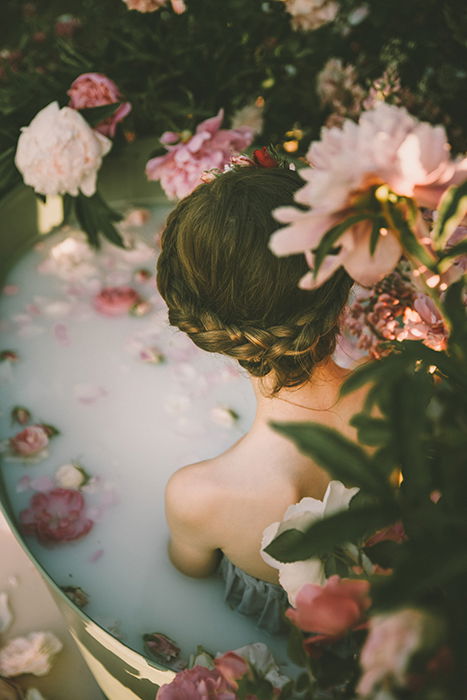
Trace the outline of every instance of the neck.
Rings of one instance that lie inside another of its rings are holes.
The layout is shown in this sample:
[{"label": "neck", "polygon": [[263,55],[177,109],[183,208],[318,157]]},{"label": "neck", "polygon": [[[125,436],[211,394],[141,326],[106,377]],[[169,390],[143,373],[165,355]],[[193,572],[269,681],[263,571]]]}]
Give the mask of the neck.
[{"label": "neck", "polygon": [[343,381],[350,372],[335,364],[331,358],[328,358],[316,366],[309,380],[303,385],[293,388],[284,388],[272,397],[271,392],[275,378],[269,375],[264,378],[251,378],[257,401],[257,408],[255,424],[264,424],[271,420],[281,420],[294,421],[315,420],[316,415],[320,412],[332,411],[339,400],[339,391]]}]

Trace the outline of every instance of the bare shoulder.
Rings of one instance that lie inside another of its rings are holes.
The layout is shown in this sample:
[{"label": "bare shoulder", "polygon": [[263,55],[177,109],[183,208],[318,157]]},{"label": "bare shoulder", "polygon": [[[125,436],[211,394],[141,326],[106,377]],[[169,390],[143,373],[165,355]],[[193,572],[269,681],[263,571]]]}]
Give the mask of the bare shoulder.
[{"label": "bare shoulder", "polygon": [[213,516],[218,502],[218,489],[215,482],[210,473],[211,460],[205,461],[185,466],[176,471],[170,478],[167,484],[165,494],[165,501],[167,517],[170,523],[175,521],[190,526],[200,525]]}]

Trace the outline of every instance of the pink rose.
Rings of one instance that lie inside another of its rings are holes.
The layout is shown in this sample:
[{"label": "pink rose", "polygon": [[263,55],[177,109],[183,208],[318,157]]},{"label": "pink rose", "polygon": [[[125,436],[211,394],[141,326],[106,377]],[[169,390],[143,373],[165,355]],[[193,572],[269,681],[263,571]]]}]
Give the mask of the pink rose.
[{"label": "pink rose", "polygon": [[203,172],[214,169],[223,170],[224,166],[228,164],[233,154],[246,148],[253,141],[253,130],[248,127],[241,127],[237,129],[220,129],[224,114],[222,108],[216,116],[206,120],[198,125],[194,134],[185,139],[173,132],[165,132],[160,139],[168,151],[165,155],[153,158],[146,163],[146,174],[149,180],[160,180],[162,188],[170,199],[182,198],[188,195],[202,182]]},{"label": "pink rose", "polygon": [[404,687],[407,680],[407,674],[412,657],[420,648],[433,646],[439,634],[439,626],[433,616],[417,609],[404,609],[391,614],[374,616],[370,621],[370,630],[361,653],[360,661],[363,672],[357,690],[358,694],[363,696],[372,695],[374,689],[382,683]]},{"label": "pink rose", "polygon": [[[121,94],[116,84],[110,79],[103,74],[95,73],[86,73],[76,77],[67,93],[70,98],[69,106],[76,110],[111,104],[121,101]],[[130,102],[123,102],[115,113],[98,124],[95,129],[104,135],[113,138],[115,134],[117,123],[124,119],[132,109]]]},{"label": "pink rose", "polygon": [[73,489],[56,488],[44,493],[36,493],[32,496],[29,508],[23,510],[20,514],[20,521],[26,534],[35,535],[41,542],[64,542],[77,539],[87,534],[93,526],[93,521],[85,516],[85,502],[82,493]]},{"label": "pink rose", "polygon": [[107,316],[117,316],[122,315],[131,311],[133,307],[141,302],[141,298],[133,288],[125,286],[113,287],[103,288],[94,298],[93,305],[96,311]]},{"label": "pink rose", "polygon": [[190,669],[177,673],[174,679],[171,683],[161,686],[156,696],[157,700],[215,700],[216,698],[220,700],[236,700],[235,694],[229,687],[225,679],[218,669],[210,670],[202,666],[197,665]]},{"label": "pink rose", "polygon": [[369,581],[361,580],[341,579],[336,575],[329,578],[323,586],[312,584],[305,584],[300,590],[297,596],[295,609],[289,609],[286,613],[287,617],[297,626],[304,631],[317,633],[329,637],[339,637],[362,622],[365,613],[371,603],[368,595],[370,586]]},{"label": "pink rose", "polygon": [[46,448],[49,441],[47,433],[42,426],[34,425],[26,428],[16,435],[9,439],[9,444],[13,453],[20,456],[29,457],[36,455]]}]

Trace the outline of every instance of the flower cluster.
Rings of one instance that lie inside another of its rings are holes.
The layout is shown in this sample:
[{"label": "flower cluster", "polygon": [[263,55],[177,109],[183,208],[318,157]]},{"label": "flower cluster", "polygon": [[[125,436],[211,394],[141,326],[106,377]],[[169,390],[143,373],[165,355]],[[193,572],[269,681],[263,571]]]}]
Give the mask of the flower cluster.
[{"label": "flower cluster", "polygon": [[435,350],[445,349],[448,335],[446,327],[437,307],[427,295],[417,290],[410,279],[399,270],[395,271],[369,290],[362,288],[355,293],[355,300],[346,308],[342,323],[342,329],[347,331],[356,338],[357,347],[367,351],[373,357],[378,359],[388,352],[383,346],[384,341],[421,340],[429,347]]},{"label": "flower cluster", "polygon": [[[71,85],[67,93],[70,98],[69,106],[76,110],[89,108],[121,102],[121,94],[116,84],[105,75],[97,73],[85,73],[77,77]],[[127,116],[132,108],[130,102],[123,102],[114,113],[95,126],[95,130],[112,139],[115,135],[117,124]]]},{"label": "flower cluster", "polygon": [[344,65],[340,59],[330,58],[317,76],[316,89],[322,105],[328,107],[332,112],[326,123],[326,127],[341,126],[345,118],[355,118],[360,115],[365,92],[359,83],[356,68],[352,64]]}]

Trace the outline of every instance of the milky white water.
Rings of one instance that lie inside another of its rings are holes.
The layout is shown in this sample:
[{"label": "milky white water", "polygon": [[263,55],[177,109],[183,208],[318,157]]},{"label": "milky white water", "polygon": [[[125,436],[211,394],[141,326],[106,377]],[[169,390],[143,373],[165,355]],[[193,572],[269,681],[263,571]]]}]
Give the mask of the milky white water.
[{"label": "milky white water", "polygon": [[[148,225],[127,230],[139,243],[129,254],[107,244],[101,253],[89,255],[82,243],[55,247],[74,233],[66,230],[45,239],[22,259],[9,274],[0,304],[0,350],[14,350],[20,359],[0,363],[1,416],[0,439],[6,439],[23,429],[11,423],[11,407],[19,405],[29,408],[33,422],[53,424],[61,433],[50,441],[48,457],[37,463],[12,461],[6,453],[1,470],[15,515],[27,506],[35,490],[51,488],[58,466],[78,461],[95,480],[84,492],[90,516],[96,521],[91,532],[80,540],[46,547],[31,536],[26,537],[27,545],[58,585],[78,585],[91,596],[85,612],[135,650],[143,652],[142,634],[161,631],[177,642],[186,658],[200,643],[213,652],[237,648],[259,640],[269,645],[279,662],[286,660],[285,642],[260,631],[251,620],[229,609],[223,601],[223,585],[219,579],[197,580],[186,577],[174,569],[165,554],[168,535],[163,508],[163,490],[170,475],[182,465],[219,454],[246,432],[253,418],[254,400],[248,379],[230,360],[200,351],[183,334],[167,325],[165,305],[155,289],[154,274],[147,282],[135,280],[135,271],[144,268],[153,273],[156,256],[154,234],[167,214],[167,208],[153,209]],[[152,307],[145,316],[105,317],[94,310],[90,302],[101,286],[131,284]],[[162,364],[150,364],[143,359],[149,348],[166,357]],[[238,417],[235,421],[226,409],[234,410]]]}]

